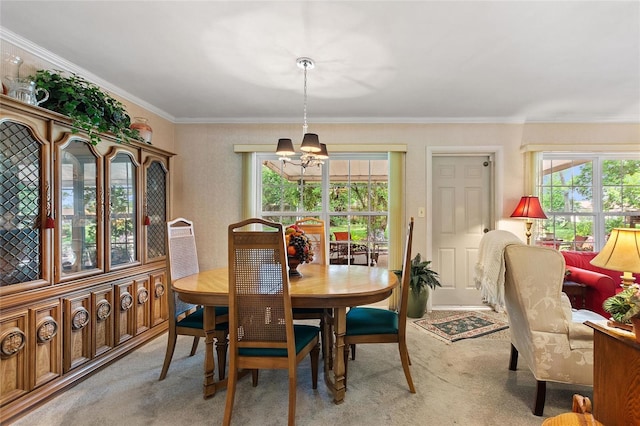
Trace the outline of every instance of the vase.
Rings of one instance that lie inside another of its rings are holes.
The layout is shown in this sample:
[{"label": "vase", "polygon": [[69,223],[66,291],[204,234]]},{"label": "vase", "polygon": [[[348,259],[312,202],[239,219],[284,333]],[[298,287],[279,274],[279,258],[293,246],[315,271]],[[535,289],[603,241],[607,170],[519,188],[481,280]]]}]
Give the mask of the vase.
[{"label": "vase", "polygon": [[301,277],[302,275],[297,269],[297,268],[301,262],[300,261],[300,260],[294,257],[288,257],[289,275],[289,277]]},{"label": "vase", "polygon": [[633,317],[631,319],[636,342],[640,343],[640,317]]},{"label": "vase", "polygon": [[153,133],[152,129],[148,123],[148,119],[143,117],[134,117],[134,122],[130,126],[131,129],[138,131],[140,136],[147,144],[151,144],[152,134]]},{"label": "vase", "polygon": [[429,294],[427,288],[423,287],[418,293],[414,292],[410,287],[409,291],[409,295],[407,303],[407,316],[413,318],[421,318],[425,312]]}]

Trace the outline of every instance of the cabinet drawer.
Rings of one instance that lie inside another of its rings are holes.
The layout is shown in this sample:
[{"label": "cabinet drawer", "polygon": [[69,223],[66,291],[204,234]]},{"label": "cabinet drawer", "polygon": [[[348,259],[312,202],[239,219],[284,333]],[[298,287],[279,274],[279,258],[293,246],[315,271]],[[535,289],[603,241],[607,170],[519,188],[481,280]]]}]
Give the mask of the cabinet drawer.
[{"label": "cabinet drawer", "polygon": [[29,367],[30,381],[34,388],[42,385],[60,376],[63,370],[62,365],[62,309],[60,299],[55,299],[35,305],[29,309],[30,323],[30,327],[33,331],[34,338],[30,338],[29,344],[33,345],[32,353],[34,358],[33,363],[33,368]]},{"label": "cabinet drawer", "polygon": [[151,314],[152,326],[155,326],[167,320],[168,318],[167,286],[166,281],[166,273],[162,271],[150,275],[151,284]]},{"label": "cabinet drawer", "polygon": [[135,302],[135,281],[129,281],[122,283],[114,284],[115,306],[114,312],[115,330],[115,344],[117,345],[130,339],[134,336],[136,331]]},{"label": "cabinet drawer", "polygon": [[136,293],[135,304],[136,326],[135,334],[137,335],[142,333],[149,329],[151,324],[151,302],[150,281],[149,276],[137,278],[135,281],[135,289]]},{"label": "cabinet drawer", "polygon": [[91,298],[92,304],[94,311],[92,317],[93,326],[92,339],[92,353],[94,357],[98,356],[114,347],[114,291],[113,286],[109,285],[92,291]]},{"label": "cabinet drawer", "polygon": [[91,359],[92,355],[91,346],[91,319],[92,315],[91,294],[88,292],[79,294],[66,296],[63,300],[64,306],[64,331],[63,346],[64,344],[63,358],[64,372],[67,372]]},{"label": "cabinet drawer", "polygon": [[4,405],[9,402],[25,394],[31,389],[28,378],[28,369],[29,347],[27,343],[29,336],[27,335],[28,329],[28,311],[24,309],[8,312],[3,312],[0,321],[0,369],[1,385],[0,392],[0,406]]}]

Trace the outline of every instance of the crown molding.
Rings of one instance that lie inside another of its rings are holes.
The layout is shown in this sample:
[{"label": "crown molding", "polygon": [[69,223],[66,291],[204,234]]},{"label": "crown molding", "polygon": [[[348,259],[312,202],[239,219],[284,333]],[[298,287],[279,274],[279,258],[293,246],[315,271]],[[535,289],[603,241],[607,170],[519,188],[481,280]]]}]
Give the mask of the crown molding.
[{"label": "crown molding", "polygon": [[77,74],[88,81],[99,86],[103,89],[143,108],[169,121],[175,123],[175,117],[162,110],[103,79],[83,68],[73,63],[14,33],[1,26],[0,27],[0,39],[9,43],[24,51],[37,57],[51,64],[53,68]]}]

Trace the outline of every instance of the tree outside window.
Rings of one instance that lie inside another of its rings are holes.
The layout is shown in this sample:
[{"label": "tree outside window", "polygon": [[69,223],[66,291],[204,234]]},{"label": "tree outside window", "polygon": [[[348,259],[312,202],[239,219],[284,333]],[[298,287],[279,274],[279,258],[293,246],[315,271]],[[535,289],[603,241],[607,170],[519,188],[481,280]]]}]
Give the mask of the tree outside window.
[{"label": "tree outside window", "polygon": [[[259,203],[262,217],[288,225],[303,217],[314,217],[323,219],[327,225],[327,237],[330,241],[330,262],[339,263],[376,265],[381,253],[386,254],[388,243],[388,160],[386,154],[369,155],[365,154],[335,155],[321,167],[312,167],[304,170],[291,164],[284,165],[272,156],[260,157],[261,171],[261,186]],[[346,239],[338,241],[336,235],[346,235]]]},{"label": "tree outside window", "polygon": [[612,229],[618,227],[640,227],[640,160],[593,155],[562,155],[549,153],[543,155],[542,166],[543,172],[540,181],[539,190],[542,206],[549,219],[541,222],[538,242],[553,241],[553,245],[561,249],[596,251],[603,246]]}]

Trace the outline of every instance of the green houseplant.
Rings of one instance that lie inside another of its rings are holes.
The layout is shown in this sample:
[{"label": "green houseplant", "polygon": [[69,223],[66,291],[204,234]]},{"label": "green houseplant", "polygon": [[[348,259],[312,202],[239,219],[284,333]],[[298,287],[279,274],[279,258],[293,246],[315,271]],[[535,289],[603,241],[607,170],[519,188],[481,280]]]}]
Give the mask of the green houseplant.
[{"label": "green houseplant", "polygon": [[125,109],[124,105],[103,91],[96,85],[73,73],[64,76],[62,71],[38,70],[30,78],[36,83],[36,87],[46,89],[49,93],[49,99],[40,105],[45,108],[62,114],[71,118],[74,131],[83,130],[88,134],[91,143],[96,146],[100,141],[99,133],[111,133],[121,142],[125,142],[130,138],[142,141],[137,130],[130,129],[131,120]]},{"label": "green houseplant", "polygon": [[[423,316],[425,311],[429,293],[427,287],[434,291],[436,287],[442,287],[439,278],[438,273],[430,268],[431,261],[423,261],[419,252],[411,261],[410,276],[409,284],[410,288],[408,300],[408,309],[407,316],[414,318],[419,318]],[[402,273],[401,269],[394,271],[400,280]]]}]

